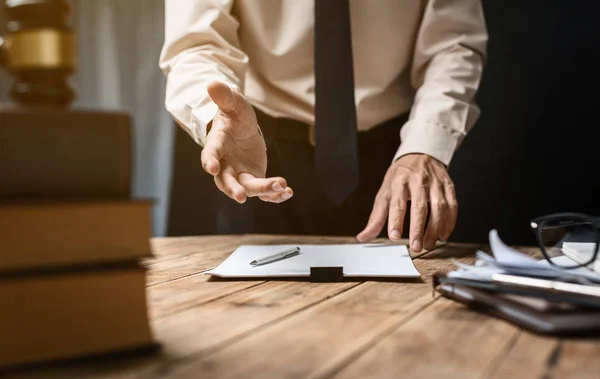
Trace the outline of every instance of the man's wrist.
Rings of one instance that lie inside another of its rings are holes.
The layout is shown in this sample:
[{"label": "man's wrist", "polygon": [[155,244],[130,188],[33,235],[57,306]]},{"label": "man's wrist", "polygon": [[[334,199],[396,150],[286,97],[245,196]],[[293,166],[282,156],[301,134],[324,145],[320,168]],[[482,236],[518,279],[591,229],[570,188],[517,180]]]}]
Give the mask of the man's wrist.
[{"label": "man's wrist", "polygon": [[437,160],[447,167],[450,162],[457,147],[464,136],[459,132],[448,127],[435,122],[419,121],[414,119],[407,122],[401,129],[401,144],[393,159],[393,162],[405,155],[412,154],[425,154]]},{"label": "man's wrist", "polygon": [[446,168],[449,166],[447,165],[438,159],[428,154],[424,153],[419,153],[415,152],[413,153],[408,153],[397,157],[393,162],[394,163],[403,158],[414,156],[422,156],[423,158],[424,159],[433,160],[439,163],[445,167]]}]

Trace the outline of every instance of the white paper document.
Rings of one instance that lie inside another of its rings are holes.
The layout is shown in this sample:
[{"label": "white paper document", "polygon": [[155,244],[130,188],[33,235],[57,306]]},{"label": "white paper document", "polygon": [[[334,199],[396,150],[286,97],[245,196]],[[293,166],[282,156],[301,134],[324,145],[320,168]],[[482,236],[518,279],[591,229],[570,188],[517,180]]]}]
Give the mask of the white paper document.
[{"label": "white paper document", "polygon": [[[417,278],[421,276],[413,263],[406,246],[399,245],[345,244],[343,245],[244,245],[235,250],[230,256],[214,269],[204,272],[207,274],[227,278],[282,277],[310,277],[311,267],[342,267],[344,277]],[[250,262],[296,246],[300,248],[300,253],[292,257],[258,266],[251,266]]]}]

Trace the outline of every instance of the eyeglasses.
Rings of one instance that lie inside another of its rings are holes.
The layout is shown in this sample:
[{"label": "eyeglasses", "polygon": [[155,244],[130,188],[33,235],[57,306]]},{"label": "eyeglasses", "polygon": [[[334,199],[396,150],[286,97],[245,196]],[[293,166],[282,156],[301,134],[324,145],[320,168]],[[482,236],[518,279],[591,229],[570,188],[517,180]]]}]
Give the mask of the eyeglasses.
[{"label": "eyeglasses", "polygon": [[596,260],[598,253],[600,238],[599,228],[600,222],[600,218],[592,217],[586,214],[574,213],[557,213],[533,219],[530,223],[530,227],[536,235],[538,244],[544,256],[552,265],[565,269],[570,269],[588,266]]}]

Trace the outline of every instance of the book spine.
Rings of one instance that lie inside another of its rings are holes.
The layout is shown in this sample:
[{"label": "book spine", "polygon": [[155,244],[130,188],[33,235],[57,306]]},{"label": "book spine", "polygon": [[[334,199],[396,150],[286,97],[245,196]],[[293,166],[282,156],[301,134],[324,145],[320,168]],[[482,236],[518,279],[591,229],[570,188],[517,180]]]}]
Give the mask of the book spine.
[{"label": "book spine", "polygon": [[132,147],[131,124],[129,116],[123,113],[97,112],[14,112],[0,109],[0,199],[57,198],[96,197],[127,198],[131,196]]}]

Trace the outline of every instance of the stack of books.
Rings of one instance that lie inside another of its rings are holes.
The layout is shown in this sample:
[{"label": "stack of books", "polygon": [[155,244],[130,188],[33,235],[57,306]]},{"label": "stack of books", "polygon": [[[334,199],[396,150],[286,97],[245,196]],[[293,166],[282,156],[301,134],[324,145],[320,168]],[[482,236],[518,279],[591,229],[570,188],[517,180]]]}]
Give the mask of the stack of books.
[{"label": "stack of books", "polygon": [[473,309],[508,321],[536,333],[557,335],[586,334],[600,332],[600,273],[588,267],[571,268],[567,269],[562,267],[574,266],[578,260],[576,251],[582,252],[582,246],[563,246],[564,255],[552,258],[556,265],[551,264],[547,259],[537,260],[510,247],[503,243],[495,229],[490,234],[490,245],[493,257],[481,251],[477,252],[477,259],[474,266],[456,262],[457,268],[449,271],[435,273],[433,283],[434,289],[444,297],[456,301]]},{"label": "stack of books", "polygon": [[40,109],[34,110],[0,105],[0,307],[0,369],[32,364],[143,349],[155,346],[148,318],[146,295],[146,272],[141,259],[151,256],[151,201],[131,198],[132,144],[130,119],[126,113]]}]

